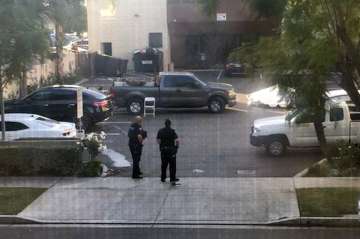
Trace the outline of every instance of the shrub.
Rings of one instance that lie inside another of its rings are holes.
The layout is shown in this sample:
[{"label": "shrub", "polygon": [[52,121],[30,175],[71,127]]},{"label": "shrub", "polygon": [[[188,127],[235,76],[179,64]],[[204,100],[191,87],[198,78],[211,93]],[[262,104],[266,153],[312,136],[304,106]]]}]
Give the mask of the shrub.
[{"label": "shrub", "polygon": [[74,176],[81,169],[81,155],[82,151],[80,147],[78,148],[56,149],[19,148],[0,148],[0,153],[1,157],[0,164],[0,176]]},{"label": "shrub", "polygon": [[93,160],[83,164],[82,168],[79,174],[79,176],[86,177],[97,177],[101,175],[102,173],[102,169],[101,162],[96,160]]},{"label": "shrub", "polygon": [[329,155],[328,159],[330,167],[332,168],[332,172],[333,176],[339,176],[343,177],[352,176],[360,176],[360,147],[357,145],[345,142],[339,142],[337,146],[327,155]]},{"label": "shrub", "polygon": [[84,140],[83,138],[83,143],[85,147],[88,151],[90,155],[91,159],[91,160],[95,158],[101,152],[106,149],[106,144],[105,146],[104,141],[106,136],[104,132],[99,133],[101,134],[95,133],[91,133],[85,136]]}]

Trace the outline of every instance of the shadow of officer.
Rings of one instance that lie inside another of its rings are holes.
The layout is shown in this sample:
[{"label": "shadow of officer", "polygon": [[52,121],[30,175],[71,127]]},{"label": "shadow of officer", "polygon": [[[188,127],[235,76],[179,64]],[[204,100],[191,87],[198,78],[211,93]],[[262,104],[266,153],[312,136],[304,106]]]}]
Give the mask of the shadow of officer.
[{"label": "shadow of officer", "polygon": [[170,177],[170,181],[172,185],[176,185],[176,182],[180,180],[176,177],[176,155],[178,150],[179,144],[178,136],[177,135],[174,129],[171,128],[171,122],[168,118],[165,122],[165,127],[159,130],[157,136],[157,140],[160,146],[161,158],[161,181],[165,183],[166,177],[166,173],[168,165],[169,165]]}]

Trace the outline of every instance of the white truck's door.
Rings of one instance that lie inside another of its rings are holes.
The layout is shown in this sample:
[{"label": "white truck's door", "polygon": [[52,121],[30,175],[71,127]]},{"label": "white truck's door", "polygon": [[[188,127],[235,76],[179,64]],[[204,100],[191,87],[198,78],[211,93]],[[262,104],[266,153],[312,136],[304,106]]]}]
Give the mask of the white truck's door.
[{"label": "white truck's door", "polygon": [[292,133],[294,142],[292,146],[297,147],[304,147],[317,146],[318,142],[314,126],[310,119],[312,117],[309,117],[309,113],[305,111],[302,111],[293,119],[291,124],[292,128]]},{"label": "white truck's door", "polygon": [[330,111],[327,113],[326,120],[324,123],[324,129],[326,138],[328,143],[335,143],[339,141],[347,141],[349,138],[349,128],[348,124],[349,122],[345,116],[346,113],[341,105],[333,105],[335,106],[331,106]]}]

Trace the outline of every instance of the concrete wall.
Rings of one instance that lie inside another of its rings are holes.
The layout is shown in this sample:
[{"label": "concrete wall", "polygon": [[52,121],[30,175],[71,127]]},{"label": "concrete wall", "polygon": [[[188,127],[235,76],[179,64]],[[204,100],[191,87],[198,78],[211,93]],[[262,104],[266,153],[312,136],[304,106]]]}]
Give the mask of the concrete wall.
[{"label": "concrete wall", "polygon": [[164,53],[164,70],[169,69],[170,61],[170,47],[167,23],[167,0],[115,0],[116,5],[113,12],[105,15],[101,6],[105,6],[106,0],[88,0],[87,6],[88,12],[88,29],[89,51],[102,53],[101,42],[111,42],[112,46],[113,56],[129,60],[129,69],[133,69],[132,55],[135,50],[148,47],[148,39],[149,33],[156,33],[161,32],[163,35],[163,48],[161,49]]}]

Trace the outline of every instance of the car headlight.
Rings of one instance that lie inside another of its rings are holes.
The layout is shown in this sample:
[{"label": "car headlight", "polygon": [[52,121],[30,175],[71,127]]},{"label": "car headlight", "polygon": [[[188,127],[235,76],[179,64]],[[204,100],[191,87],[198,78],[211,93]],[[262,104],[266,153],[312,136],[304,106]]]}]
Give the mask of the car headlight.
[{"label": "car headlight", "polygon": [[230,90],[229,92],[229,96],[232,97],[236,97],[236,93],[235,90]]},{"label": "car headlight", "polygon": [[252,134],[255,134],[260,132],[260,129],[255,127],[253,127],[251,128]]}]

